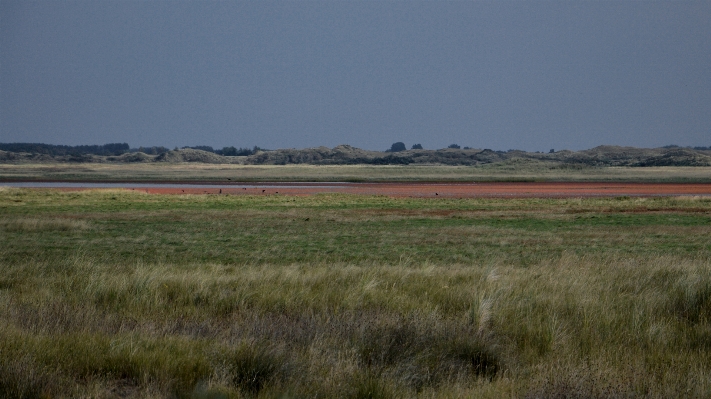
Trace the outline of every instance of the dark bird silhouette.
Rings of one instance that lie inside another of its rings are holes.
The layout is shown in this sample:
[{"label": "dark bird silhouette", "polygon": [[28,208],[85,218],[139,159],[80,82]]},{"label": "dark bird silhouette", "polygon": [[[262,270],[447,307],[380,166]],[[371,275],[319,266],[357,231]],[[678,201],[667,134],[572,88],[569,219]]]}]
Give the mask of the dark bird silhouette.
[{"label": "dark bird silhouette", "polygon": [[266,191],[263,189],[262,192],[263,193]]},{"label": "dark bird silhouette", "polygon": [[231,178],[227,178],[227,180],[231,180]]},{"label": "dark bird silhouette", "polygon": [[219,191],[220,195],[222,192],[221,188]]},{"label": "dark bird silhouette", "polygon": [[435,193],[436,196],[438,196],[438,193]]}]

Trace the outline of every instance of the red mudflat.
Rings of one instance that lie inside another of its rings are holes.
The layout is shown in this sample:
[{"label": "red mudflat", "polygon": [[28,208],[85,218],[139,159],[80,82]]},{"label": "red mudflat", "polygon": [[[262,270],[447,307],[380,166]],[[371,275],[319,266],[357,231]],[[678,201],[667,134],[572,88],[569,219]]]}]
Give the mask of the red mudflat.
[{"label": "red mudflat", "polygon": [[396,197],[427,197],[460,198],[491,197],[536,198],[635,196],[668,196],[711,195],[711,184],[649,183],[626,183],[556,182],[552,183],[540,182],[514,182],[510,183],[493,182],[489,183],[344,183],[330,184],[308,183],[297,184],[281,183],[251,183],[249,188],[226,186],[219,188],[194,188],[187,184],[182,188],[145,187],[132,189],[157,194],[213,194],[246,195],[311,195],[321,193],[340,193],[366,195],[382,195]]}]

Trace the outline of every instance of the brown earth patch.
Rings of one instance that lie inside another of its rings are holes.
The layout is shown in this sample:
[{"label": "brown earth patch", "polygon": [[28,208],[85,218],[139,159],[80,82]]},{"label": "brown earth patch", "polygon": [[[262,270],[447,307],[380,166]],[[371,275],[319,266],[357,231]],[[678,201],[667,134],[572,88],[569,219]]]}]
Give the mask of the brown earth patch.
[{"label": "brown earth patch", "polygon": [[710,213],[709,209],[703,208],[698,208],[670,207],[656,208],[638,207],[627,209],[611,209],[603,210],[604,213],[676,213],[680,212],[687,213]]}]

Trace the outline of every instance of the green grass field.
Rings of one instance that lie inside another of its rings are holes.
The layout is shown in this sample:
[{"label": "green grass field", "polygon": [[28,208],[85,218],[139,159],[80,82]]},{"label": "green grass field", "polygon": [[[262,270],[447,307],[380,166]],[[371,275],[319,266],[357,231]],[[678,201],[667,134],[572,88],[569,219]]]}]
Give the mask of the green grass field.
[{"label": "green grass field", "polygon": [[339,195],[287,196],[150,195],[120,190],[70,192],[0,188],[0,397],[311,398],[396,398],[521,397],[526,398],[711,397],[711,198],[469,199],[419,199]]},{"label": "green grass field", "polygon": [[711,183],[711,167],[596,167],[519,159],[498,163],[476,166],[410,165],[405,166],[357,165],[322,166],[301,164],[291,165],[245,165],[190,163],[141,163],[137,164],[99,163],[60,163],[0,164],[0,181],[32,181],[37,180],[70,181],[133,181],[137,182],[166,181],[227,182],[227,180],[247,182],[303,181],[318,182],[386,182],[409,181],[579,181],[654,182],[686,182]]}]

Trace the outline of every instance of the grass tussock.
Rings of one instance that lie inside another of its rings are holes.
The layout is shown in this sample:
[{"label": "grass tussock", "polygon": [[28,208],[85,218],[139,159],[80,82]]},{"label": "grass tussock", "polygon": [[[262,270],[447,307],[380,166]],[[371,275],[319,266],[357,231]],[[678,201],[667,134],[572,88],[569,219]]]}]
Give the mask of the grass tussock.
[{"label": "grass tussock", "polygon": [[12,220],[4,220],[0,221],[0,230],[4,230],[9,232],[24,233],[46,232],[59,231],[65,232],[89,230],[91,228],[91,224],[85,220],[63,219],[56,218],[52,219],[21,218]]},{"label": "grass tussock", "polygon": [[285,356],[277,349],[265,347],[263,344],[252,342],[243,342],[222,355],[224,358],[223,362],[224,372],[228,377],[228,383],[239,390],[246,393],[256,395],[266,386],[274,383],[287,377],[288,367]]},{"label": "grass tussock", "polygon": [[561,398],[588,399],[605,399],[609,398],[618,399],[645,397],[647,393],[644,388],[636,385],[644,377],[633,372],[631,375],[606,375],[604,367],[585,365],[571,369],[557,369],[555,374],[547,376],[529,390],[524,397],[528,399]]},{"label": "grass tussock", "polygon": [[[711,241],[710,202],[681,199],[485,200],[447,201],[329,196],[310,198],[203,198],[124,195],[120,193],[51,194],[12,190],[0,195],[3,246],[0,254],[0,396],[12,398],[61,397],[248,398],[311,397],[385,398],[428,397],[628,398],[705,397],[711,396]],[[85,221],[89,228],[6,228],[27,225],[29,221]],[[629,213],[643,205],[651,211]]]},{"label": "grass tussock", "polygon": [[50,397],[52,393],[61,392],[63,388],[67,388],[61,386],[62,381],[51,371],[51,368],[38,364],[32,359],[27,356],[23,356],[13,359],[9,359],[5,357],[0,361],[0,396],[7,398],[16,398],[20,399],[31,398]]},{"label": "grass tussock", "polygon": [[673,313],[685,320],[691,323],[705,323],[710,320],[711,314],[711,278],[698,276],[690,276],[685,281],[681,281],[674,287],[672,291],[674,299],[671,305]]}]

